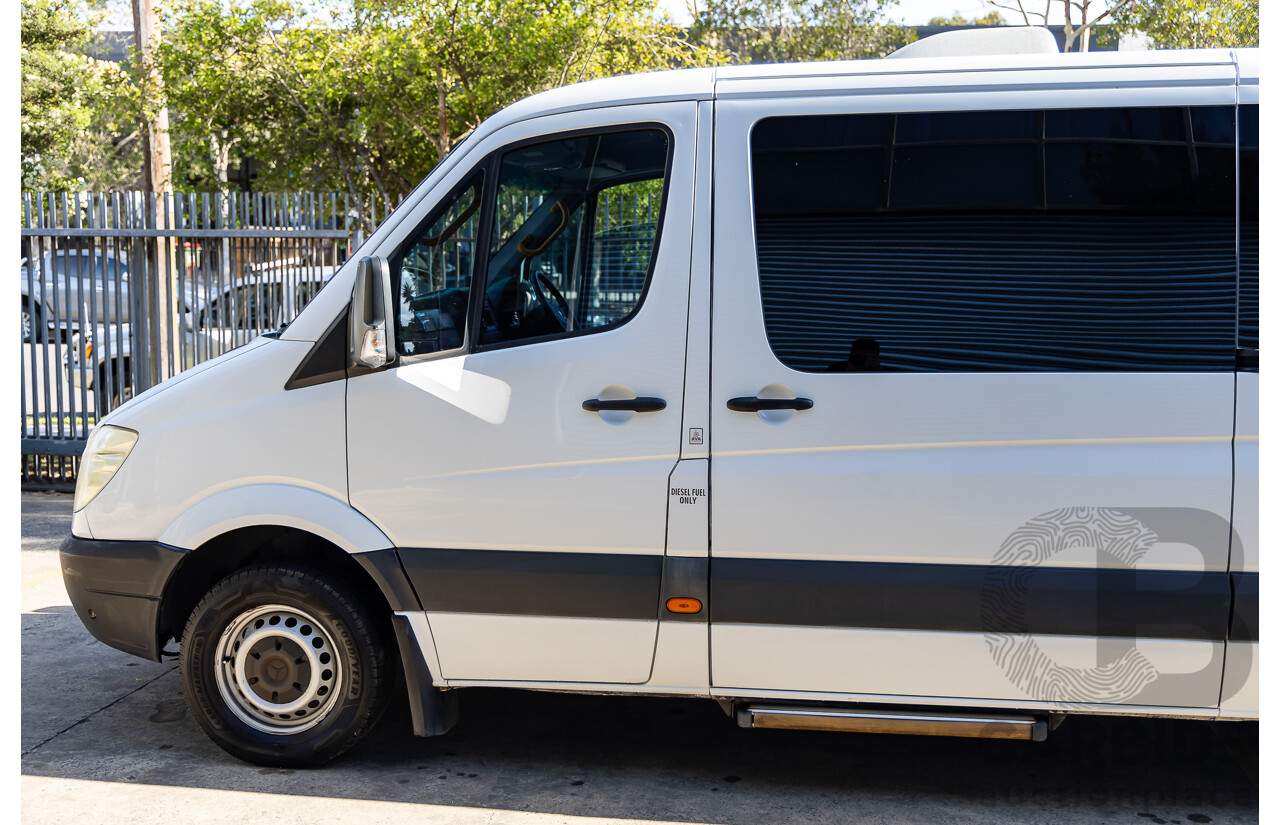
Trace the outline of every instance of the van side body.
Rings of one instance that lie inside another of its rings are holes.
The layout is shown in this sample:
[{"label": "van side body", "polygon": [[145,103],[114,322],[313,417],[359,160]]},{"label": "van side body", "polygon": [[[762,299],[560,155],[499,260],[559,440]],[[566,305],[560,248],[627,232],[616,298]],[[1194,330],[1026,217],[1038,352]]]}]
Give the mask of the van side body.
[{"label": "van side body", "polygon": [[[223,748],[261,764],[313,764],[342,752],[377,719],[391,671],[404,669],[417,734],[444,734],[456,716],[456,689],[477,686],[717,698],[743,725],[1044,738],[1045,721],[1081,713],[1258,719],[1257,52],[1225,50],[930,58],[689,70],[595,81],[531,96],[489,119],[435,169],[290,325],[153,388],[107,416],[102,426],[136,433],[136,442],[75,519],[62,553],[67,588],[81,620],[104,643],[157,661],[178,640],[192,714]],[[271,659],[271,649],[299,650],[292,663]]]}]

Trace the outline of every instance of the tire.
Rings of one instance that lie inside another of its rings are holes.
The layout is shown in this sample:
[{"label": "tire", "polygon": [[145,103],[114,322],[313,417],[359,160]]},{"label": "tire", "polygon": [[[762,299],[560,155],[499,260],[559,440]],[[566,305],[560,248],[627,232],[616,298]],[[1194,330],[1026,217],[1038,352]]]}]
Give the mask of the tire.
[{"label": "tire", "polygon": [[106,381],[107,369],[105,365],[99,369],[95,394],[95,404],[99,418],[104,417],[107,413],[132,399],[134,394],[128,361],[126,360],[122,365],[114,369],[111,376],[112,380],[111,404],[108,404],[105,390],[107,385]]},{"label": "tire", "polygon": [[387,633],[372,610],[325,575],[307,568],[282,565],[260,565],[239,570],[214,586],[192,612],[182,636],[179,660],[182,691],[194,719],[210,739],[233,756],[255,764],[274,767],[307,767],[327,762],[350,748],[374,726],[386,707],[394,682],[394,660],[388,656]]},{"label": "tire", "polygon": [[40,328],[43,320],[39,305],[31,303],[30,299],[22,298],[21,315],[23,343],[30,343],[39,339],[37,332]]}]

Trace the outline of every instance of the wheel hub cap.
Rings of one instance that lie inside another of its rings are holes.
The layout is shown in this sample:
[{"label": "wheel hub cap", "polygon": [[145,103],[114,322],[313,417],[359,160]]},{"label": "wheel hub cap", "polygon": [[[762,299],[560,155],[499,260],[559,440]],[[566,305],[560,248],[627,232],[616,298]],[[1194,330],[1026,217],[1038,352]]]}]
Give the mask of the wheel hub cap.
[{"label": "wheel hub cap", "polygon": [[339,694],[343,675],[333,642],[328,631],[310,615],[298,608],[270,605],[247,611],[229,624],[218,643],[216,680],[221,696],[238,718],[260,731],[277,734],[297,733],[314,726],[332,709]]}]

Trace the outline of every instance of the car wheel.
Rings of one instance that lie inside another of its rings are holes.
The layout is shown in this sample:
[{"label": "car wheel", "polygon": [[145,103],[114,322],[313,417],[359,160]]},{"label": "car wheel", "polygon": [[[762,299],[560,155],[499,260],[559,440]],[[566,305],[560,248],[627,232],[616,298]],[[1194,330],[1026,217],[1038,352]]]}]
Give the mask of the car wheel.
[{"label": "car wheel", "polygon": [[216,584],[193,611],[182,636],[179,660],[182,690],[193,717],[205,733],[225,751],[248,762],[272,767],[299,767],[321,764],[343,753],[371,729],[385,709],[392,684],[393,661],[387,655],[386,633],[368,607],[323,574],[302,567],[263,565],[240,570]]},{"label": "car wheel", "polygon": [[23,343],[29,343],[36,339],[38,330],[42,322],[42,315],[38,306],[31,303],[29,299],[24,298],[22,302],[21,315]]}]

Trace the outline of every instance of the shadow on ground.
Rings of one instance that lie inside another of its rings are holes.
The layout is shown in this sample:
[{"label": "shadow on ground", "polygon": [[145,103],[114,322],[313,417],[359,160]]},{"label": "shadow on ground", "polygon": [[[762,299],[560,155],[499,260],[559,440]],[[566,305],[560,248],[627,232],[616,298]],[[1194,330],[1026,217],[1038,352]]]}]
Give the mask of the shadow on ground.
[{"label": "shadow on ground", "polygon": [[697,822],[732,822],[949,821],[1195,823],[1257,822],[1257,725],[1093,717],[1070,718],[1043,743],[737,729],[712,701],[568,695],[472,688],[461,695],[461,722],[446,736],[421,740],[410,735],[407,702],[401,697],[369,738],[339,760],[321,769],[295,771],[248,766],[225,755],[201,735],[182,703],[175,674],[168,674],[24,757],[25,774],[106,781],[433,804],[572,815]]}]

